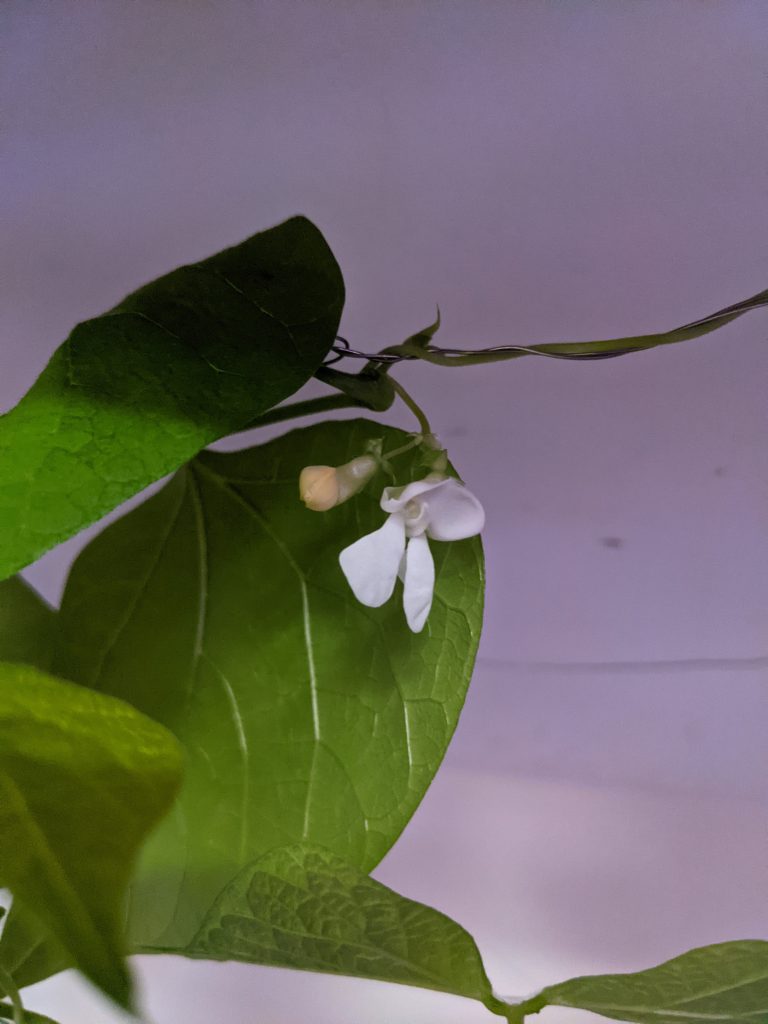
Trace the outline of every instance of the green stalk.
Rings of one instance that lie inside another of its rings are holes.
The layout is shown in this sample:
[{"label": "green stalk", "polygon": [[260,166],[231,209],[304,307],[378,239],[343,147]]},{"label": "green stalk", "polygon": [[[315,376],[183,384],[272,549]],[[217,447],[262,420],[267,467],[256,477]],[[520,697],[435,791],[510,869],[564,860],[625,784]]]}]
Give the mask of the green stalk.
[{"label": "green stalk", "polygon": [[6,994],[10,1001],[13,1009],[13,1018],[14,1024],[25,1024],[25,1014],[23,1004],[17,987],[11,975],[4,967],[0,966],[0,985]]},{"label": "green stalk", "polygon": [[364,403],[341,393],[306,400],[276,407],[257,417],[241,428],[240,432],[300,417],[347,408],[368,408]]},{"label": "green stalk", "polygon": [[415,416],[419,422],[420,432],[423,436],[431,435],[433,431],[425,414],[415,401],[400,383],[395,379],[390,377],[391,383],[395,391]]}]

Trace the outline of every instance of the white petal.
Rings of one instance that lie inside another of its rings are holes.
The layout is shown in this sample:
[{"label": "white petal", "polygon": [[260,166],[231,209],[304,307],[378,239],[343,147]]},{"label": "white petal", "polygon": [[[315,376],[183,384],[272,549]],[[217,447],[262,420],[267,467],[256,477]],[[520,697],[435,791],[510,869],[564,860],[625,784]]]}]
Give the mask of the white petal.
[{"label": "white petal", "polygon": [[339,559],[340,565],[357,599],[367,607],[380,607],[391,597],[405,545],[405,529],[402,517],[391,515],[381,528],[365,536],[340,552]]},{"label": "white petal", "polygon": [[446,478],[438,473],[427,477],[420,481],[416,481],[403,487],[388,487],[384,489],[380,503],[381,508],[385,511],[392,513],[401,511],[409,501],[441,486],[446,482]]},{"label": "white petal", "polygon": [[435,578],[434,563],[427,539],[423,534],[409,539],[406,551],[403,604],[408,625],[413,632],[417,633],[422,630],[431,609]]},{"label": "white petal", "polygon": [[402,556],[398,567],[398,571],[397,575],[401,582],[404,583],[405,579],[406,561],[407,553],[407,545],[405,550]]},{"label": "white petal", "polygon": [[433,539],[441,541],[450,541],[468,538],[480,533],[485,523],[485,513],[479,500],[460,482],[452,478],[445,481],[426,498],[429,514],[429,524],[426,534]]}]

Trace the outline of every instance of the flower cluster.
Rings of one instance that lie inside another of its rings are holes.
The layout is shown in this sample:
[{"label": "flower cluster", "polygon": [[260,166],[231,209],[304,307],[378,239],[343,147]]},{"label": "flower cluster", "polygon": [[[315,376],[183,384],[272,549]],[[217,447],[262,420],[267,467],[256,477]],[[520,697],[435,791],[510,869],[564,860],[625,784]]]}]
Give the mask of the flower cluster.
[{"label": "flower cluster", "polygon": [[[357,599],[367,607],[380,607],[392,596],[398,577],[403,581],[403,605],[408,625],[413,632],[420,632],[424,627],[432,605],[436,570],[428,541],[453,541],[476,536],[483,529],[485,518],[483,507],[475,496],[459,481],[437,470],[420,480],[404,486],[384,488],[380,503],[382,510],[389,514],[382,526],[342,550],[339,556],[340,566]],[[314,466],[303,469],[300,480],[300,494],[309,508],[326,512],[359,491],[375,472],[378,464],[373,456],[366,454],[340,467]]]}]

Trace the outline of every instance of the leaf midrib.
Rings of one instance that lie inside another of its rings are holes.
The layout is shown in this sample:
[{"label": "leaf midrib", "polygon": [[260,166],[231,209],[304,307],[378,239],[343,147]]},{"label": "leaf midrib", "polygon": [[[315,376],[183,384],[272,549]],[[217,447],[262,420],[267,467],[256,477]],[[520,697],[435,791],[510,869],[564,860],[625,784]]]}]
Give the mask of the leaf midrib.
[{"label": "leaf midrib", "polygon": [[258,508],[235,486],[227,479],[198,460],[189,465],[191,470],[211,479],[221,491],[246,510],[281,553],[298,581],[302,606],[302,623],[310,692],[313,734],[313,742],[303,819],[302,836],[305,840],[309,835],[313,787],[316,771],[318,751],[323,741],[319,701],[318,681],[314,655],[307,578],[286,544],[273,530]]},{"label": "leaf midrib", "polygon": [[[683,1006],[689,1003],[712,998],[725,994],[729,994],[743,988],[768,980],[768,969],[757,975],[725,986],[704,991],[669,1000],[664,1009],[659,1009],[631,1003],[622,1003],[618,1004],[599,1002],[585,999],[584,1003],[588,1002],[590,1007],[609,1009],[620,1011],[632,1010],[638,1013],[646,1013],[658,1015],[670,1012],[677,1016],[698,1017],[716,1020],[726,1019],[732,1019],[735,1014],[712,1014],[705,1011],[700,1012],[677,1010],[670,1010],[671,1007]],[[768,1011],[768,1004],[764,1009],[750,1010],[749,1015]]]}]

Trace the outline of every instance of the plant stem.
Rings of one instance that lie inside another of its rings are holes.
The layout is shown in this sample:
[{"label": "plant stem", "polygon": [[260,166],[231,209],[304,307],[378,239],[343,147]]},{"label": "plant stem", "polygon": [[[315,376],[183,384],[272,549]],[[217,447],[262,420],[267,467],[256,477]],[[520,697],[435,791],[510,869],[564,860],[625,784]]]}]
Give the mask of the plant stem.
[{"label": "plant stem", "polygon": [[499,346],[477,350],[443,349],[415,344],[409,339],[405,343],[384,348],[379,355],[395,355],[411,359],[418,359],[446,367],[476,365],[519,358],[531,354],[541,354],[563,358],[594,357],[626,354],[665,345],[672,344],[704,336],[750,311],[768,306],[768,289],[700,319],[665,332],[594,341],[547,343],[528,346]]},{"label": "plant stem", "polygon": [[386,459],[390,459],[396,457],[409,451],[423,442],[423,435],[417,434],[410,442],[389,452],[384,452],[382,456]]},{"label": "plant stem", "polygon": [[514,1002],[509,999],[500,1000],[493,996],[483,1002],[491,1012],[507,1017],[508,1024],[524,1024],[525,1018],[529,1015],[537,1014],[548,1004],[544,993],[540,993],[532,997]]},{"label": "plant stem", "polygon": [[304,416],[346,408],[367,408],[364,403],[344,394],[334,394],[279,406],[269,410],[240,428],[240,432]]},{"label": "plant stem", "polygon": [[391,383],[395,391],[416,417],[419,423],[420,433],[425,436],[432,434],[432,429],[426,416],[422,410],[401,384],[390,376]]},{"label": "plant stem", "polygon": [[24,1024],[25,1020],[25,1014],[21,998],[17,987],[11,975],[4,967],[0,966],[0,985],[10,1001],[13,1008],[13,1014],[14,1024]]}]

